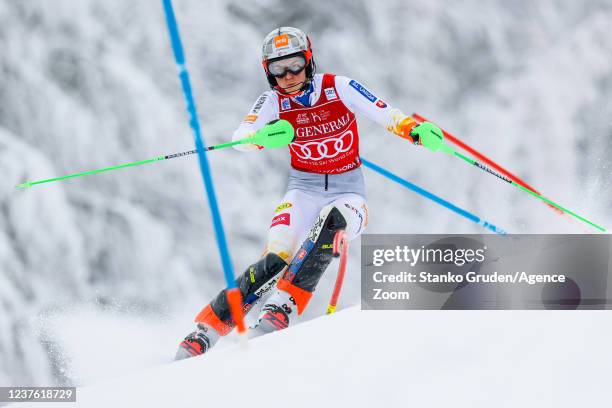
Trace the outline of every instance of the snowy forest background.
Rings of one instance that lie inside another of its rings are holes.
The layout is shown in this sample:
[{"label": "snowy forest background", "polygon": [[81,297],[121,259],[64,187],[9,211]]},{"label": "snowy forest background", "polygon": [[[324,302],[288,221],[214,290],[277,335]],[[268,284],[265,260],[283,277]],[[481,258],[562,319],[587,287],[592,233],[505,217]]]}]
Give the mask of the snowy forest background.
[{"label": "snowy forest background", "polygon": [[[17,191],[15,184],[193,149],[193,144],[160,1],[2,0],[0,8],[0,385],[81,384],[119,372],[171,360],[179,340],[191,329],[193,316],[223,285],[220,262],[195,156]],[[319,72],[333,72],[358,79],[383,99],[409,113],[420,112],[501,163],[554,200],[606,226],[612,226],[612,39],[612,1],[383,1],[314,1],[289,3],[277,0],[251,2],[174,0],[206,143],[226,142],[257,96],[268,87],[260,63],[260,43],[270,30],[282,24],[300,27],[311,35]],[[362,155],[512,233],[593,232],[560,216],[536,200],[455,159],[413,147],[363,118],[360,122]],[[274,208],[284,193],[289,161],[287,151],[248,153],[226,150],[209,155],[236,273],[259,257]],[[370,233],[481,233],[483,229],[365,169],[370,211]],[[354,242],[341,306],[359,303],[359,246]],[[322,315],[335,275],[331,267],[305,318]]]}]

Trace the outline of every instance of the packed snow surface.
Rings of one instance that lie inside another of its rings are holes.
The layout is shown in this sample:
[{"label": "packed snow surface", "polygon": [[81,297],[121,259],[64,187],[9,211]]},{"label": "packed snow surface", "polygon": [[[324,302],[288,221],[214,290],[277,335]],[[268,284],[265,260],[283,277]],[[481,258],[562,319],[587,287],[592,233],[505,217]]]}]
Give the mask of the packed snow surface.
[{"label": "packed snow surface", "polygon": [[[556,407],[601,406],[610,403],[609,372],[612,361],[609,345],[612,341],[612,326],[607,312],[501,311],[362,311],[355,306],[330,316],[314,319],[286,330],[250,340],[245,347],[230,340],[230,346],[213,350],[207,355],[172,363],[161,363],[148,369],[127,373],[118,370],[115,377],[77,389],[77,407],[191,407],[195,406],[304,407],[395,407],[400,406],[423,407]],[[116,346],[117,353],[146,347],[147,337],[137,337]],[[92,350],[91,352],[112,355],[113,350]]]}]

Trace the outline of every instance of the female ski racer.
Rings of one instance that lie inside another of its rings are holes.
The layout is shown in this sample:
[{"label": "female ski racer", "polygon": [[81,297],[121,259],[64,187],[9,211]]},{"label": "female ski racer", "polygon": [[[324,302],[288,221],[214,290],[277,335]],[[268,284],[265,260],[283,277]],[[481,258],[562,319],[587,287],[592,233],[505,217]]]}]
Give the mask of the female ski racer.
[{"label": "female ski racer", "polygon": [[[360,235],[368,225],[368,213],[359,150],[359,135],[355,112],[359,112],[391,132],[416,144],[428,137],[433,125],[424,126],[376,96],[356,80],[328,73],[317,74],[310,40],[302,30],[291,27],[280,27],[267,35],[263,43],[262,62],[271,90],[264,92],[257,100],[234,134],[234,140],[252,136],[256,131],[272,121],[282,119],[289,121],[295,129],[295,139],[289,146],[291,158],[291,170],[286,194],[276,208],[270,226],[265,250],[261,259],[249,266],[236,281],[244,302],[243,309],[247,312],[259,300],[272,292],[261,309],[256,330],[265,333],[286,328],[304,311],[319,280],[332,259],[332,244],[336,231],[343,230],[348,241]],[[196,316],[197,328],[180,344],[176,358],[181,359],[206,353],[222,336],[227,335],[234,326],[224,289]],[[239,150],[259,150],[261,146],[251,144],[234,146]]]}]

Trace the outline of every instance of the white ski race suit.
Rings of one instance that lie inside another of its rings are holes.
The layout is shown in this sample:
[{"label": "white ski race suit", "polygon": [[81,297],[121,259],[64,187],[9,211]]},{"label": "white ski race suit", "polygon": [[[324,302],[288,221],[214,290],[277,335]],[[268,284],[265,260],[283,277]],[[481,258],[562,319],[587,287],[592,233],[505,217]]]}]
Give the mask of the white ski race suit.
[{"label": "white ski race suit", "polygon": [[[291,157],[291,170],[286,194],[276,208],[270,227],[263,257],[247,269],[235,282],[242,293],[245,313],[260,299],[273,291],[264,304],[260,317],[272,310],[282,310],[285,318],[276,322],[274,329],[283,329],[305,309],[320,278],[331,261],[331,244],[336,231],[343,228],[349,241],[360,235],[367,228],[368,216],[364,183],[359,154],[359,137],[355,115],[357,111],[401,137],[400,126],[408,117],[379,98],[358,82],[346,77],[329,74],[316,74],[308,89],[298,96],[288,96],[273,90],[263,92],[233,135],[234,141],[251,136],[269,122],[280,119],[288,120],[295,128],[295,139],[289,146]],[[234,327],[224,290],[196,316],[196,322],[207,328],[211,344]],[[237,150],[256,151],[262,147],[252,144],[235,145]]]}]

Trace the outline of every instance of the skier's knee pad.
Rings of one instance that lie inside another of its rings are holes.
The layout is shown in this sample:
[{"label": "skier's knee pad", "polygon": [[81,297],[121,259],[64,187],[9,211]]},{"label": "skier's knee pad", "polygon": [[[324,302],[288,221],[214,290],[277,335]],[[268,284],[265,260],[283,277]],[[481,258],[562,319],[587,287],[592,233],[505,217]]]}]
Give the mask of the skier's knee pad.
[{"label": "skier's knee pad", "polygon": [[[259,299],[273,288],[279,279],[282,271],[288,265],[285,261],[275,253],[268,253],[261,259],[247,268],[235,281],[236,287],[240,290],[243,301],[243,310],[246,314]],[[221,335],[225,335],[230,332],[234,325],[231,315],[230,307],[227,302],[226,291],[222,290],[196,317],[196,322],[205,324],[213,328]]]},{"label": "skier's knee pad", "polygon": [[333,241],[335,234],[338,230],[346,228],[346,220],[340,211],[333,205],[328,205],[322,209],[318,217],[300,248],[277,286],[281,290],[289,293],[295,302],[298,310],[298,314],[302,314],[308,303],[320,279],[333,257]]}]

